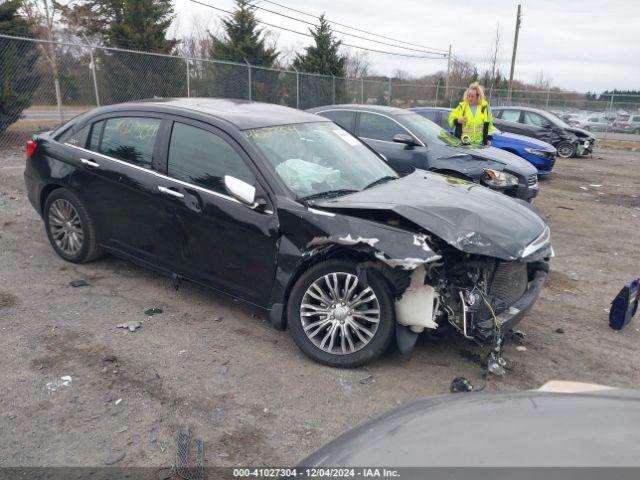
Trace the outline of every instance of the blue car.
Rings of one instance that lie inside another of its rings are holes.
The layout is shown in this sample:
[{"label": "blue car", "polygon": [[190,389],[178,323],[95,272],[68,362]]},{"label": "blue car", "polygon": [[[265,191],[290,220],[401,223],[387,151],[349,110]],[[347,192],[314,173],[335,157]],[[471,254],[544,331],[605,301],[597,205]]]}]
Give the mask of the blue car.
[{"label": "blue car", "polygon": [[[500,131],[494,125],[494,132],[492,146],[508,151],[521,157],[535,166],[538,171],[538,176],[546,176],[551,174],[555,162],[557,151],[553,145],[537,139],[525,136]],[[435,123],[448,131],[453,132],[448,123],[448,118],[452,109],[448,108],[434,107],[418,107],[410,109]]]}]

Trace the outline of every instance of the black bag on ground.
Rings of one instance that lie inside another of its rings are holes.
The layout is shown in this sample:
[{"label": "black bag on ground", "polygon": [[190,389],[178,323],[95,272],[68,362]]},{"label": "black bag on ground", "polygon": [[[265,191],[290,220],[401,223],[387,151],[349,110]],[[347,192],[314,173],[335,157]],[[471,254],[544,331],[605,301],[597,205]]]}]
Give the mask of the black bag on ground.
[{"label": "black bag on ground", "polygon": [[609,324],[612,329],[619,330],[629,323],[636,312],[638,308],[638,298],[640,294],[640,278],[632,281],[625,285],[612,302],[609,317]]}]

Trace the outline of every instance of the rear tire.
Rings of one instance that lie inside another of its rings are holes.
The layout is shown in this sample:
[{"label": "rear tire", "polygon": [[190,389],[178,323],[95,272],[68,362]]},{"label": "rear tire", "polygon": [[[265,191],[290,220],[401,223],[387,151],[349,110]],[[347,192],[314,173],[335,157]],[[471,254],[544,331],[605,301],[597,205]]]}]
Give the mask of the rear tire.
[{"label": "rear tire", "polygon": [[378,357],[387,349],[395,333],[395,314],[392,297],[382,276],[376,270],[367,270],[367,286],[363,285],[357,278],[357,262],[345,260],[330,260],[313,266],[298,279],[291,292],[288,302],[287,310],[288,322],[294,342],[306,355],[320,363],[334,367],[347,368],[357,367]]},{"label": "rear tire", "polygon": [[561,141],[563,142],[558,143],[556,147],[558,154],[558,156],[564,158],[568,158],[572,157],[576,155],[577,151],[576,145],[570,142],[566,141]]},{"label": "rear tire", "polygon": [[55,189],[47,198],[43,210],[43,216],[47,235],[52,246],[58,255],[65,260],[74,263],[86,263],[99,257],[103,253],[98,245],[95,225],[84,205],[72,192],[64,188]]}]

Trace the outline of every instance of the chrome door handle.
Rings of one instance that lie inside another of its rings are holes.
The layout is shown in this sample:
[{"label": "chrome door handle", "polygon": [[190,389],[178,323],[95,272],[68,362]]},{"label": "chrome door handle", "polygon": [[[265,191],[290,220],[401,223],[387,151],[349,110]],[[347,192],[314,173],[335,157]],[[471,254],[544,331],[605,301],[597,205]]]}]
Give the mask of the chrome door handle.
[{"label": "chrome door handle", "polygon": [[84,158],[80,158],[82,164],[86,165],[86,166],[94,168],[98,168],[100,166],[98,163],[88,159]]},{"label": "chrome door handle", "polygon": [[169,188],[162,186],[158,186],[158,189],[161,193],[181,199],[184,198],[184,194],[181,193],[170,188]]}]

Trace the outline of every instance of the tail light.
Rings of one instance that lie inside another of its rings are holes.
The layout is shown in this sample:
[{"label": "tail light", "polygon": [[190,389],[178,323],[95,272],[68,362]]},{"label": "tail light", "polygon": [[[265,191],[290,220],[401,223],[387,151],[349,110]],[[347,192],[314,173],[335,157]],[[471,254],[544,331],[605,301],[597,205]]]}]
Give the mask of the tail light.
[{"label": "tail light", "polygon": [[35,152],[37,147],[37,143],[33,140],[28,140],[26,144],[26,158],[27,160],[31,158]]}]

